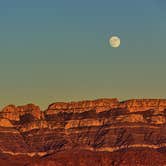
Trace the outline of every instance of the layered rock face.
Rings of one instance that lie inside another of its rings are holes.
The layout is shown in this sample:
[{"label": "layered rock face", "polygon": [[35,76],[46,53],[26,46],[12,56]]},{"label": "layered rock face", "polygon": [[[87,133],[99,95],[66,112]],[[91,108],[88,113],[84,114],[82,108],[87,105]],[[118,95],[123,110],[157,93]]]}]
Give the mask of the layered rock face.
[{"label": "layered rock face", "polygon": [[26,114],[30,114],[34,116],[35,118],[40,119],[41,119],[42,115],[42,113],[39,107],[40,106],[37,106],[33,104],[29,104],[21,106],[9,105],[2,109],[2,112],[0,114],[1,117],[8,119],[12,121],[19,121],[21,116],[22,116]]},{"label": "layered rock face", "polygon": [[[0,113],[0,160],[2,159],[4,163],[10,161],[9,166],[10,164],[23,165],[65,165],[65,163],[59,161],[62,157],[69,165],[81,165],[81,160],[83,166],[88,165],[86,159],[87,154],[96,162],[95,165],[154,165],[149,158],[154,155],[159,157],[163,160],[160,162],[153,160],[160,165],[166,164],[166,159],[165,155],[166,147],[166,100],[162,99],[136,99],[120,102],[116,99],[97,99],[99,100],[90,101],[72,102],[68,103],[60,102],[49,105],[47,110],[41,111],[39,107],[32,104],[21,106],[8,105]],[[135,160],[126,160],[124,156],[127,153],[136,158]],[[73,157],[70,153],[78,155],[81,154],[85,157],[78,156],[78,161],[72,159]],[[145,149],[149,155],[145,163],[143,158]],[[26,159],[20,163],[16,162],[16,158],[22,158]],[[100,157],[100,161],[96,160]]]},{"label": "layered rock face", "polygon": [[61,112],[71,112],[78,113],[87,111],[94,110],[97,112],[101,112],[116,108],[126,109],[130,112],[147,111],[145,110],[153,109],[157,111],[163,111],[166,107],[166,99],[136,99],[119,102],[118,99],[114,98],[116,99],[101,99],[90,101],[72,102],[68,103],[60,102],[51,104],[48,108],[47,113],[48,114],[53,114]]}]

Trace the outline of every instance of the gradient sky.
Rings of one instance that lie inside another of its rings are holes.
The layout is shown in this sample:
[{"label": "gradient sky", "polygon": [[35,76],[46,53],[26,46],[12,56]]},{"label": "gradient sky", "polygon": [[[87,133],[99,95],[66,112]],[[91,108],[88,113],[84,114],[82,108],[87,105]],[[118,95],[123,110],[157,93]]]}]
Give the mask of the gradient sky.
[{"label": "gradient sky", "polygon": [[[29,103],[34,103],[39,104],[44,110],[51,102],[102,98],[103,97],[116,97],[122,100],[132,98],[166,98],[166,20],[166,2],[162,0],[60,0],[3,0],[0,3],[0,106],[2,107],[7,104],[14,104],[19,105]],[[108,40],[111,35],[118,35],[121,39],[122,44],[119,49],[110,48]]]}]

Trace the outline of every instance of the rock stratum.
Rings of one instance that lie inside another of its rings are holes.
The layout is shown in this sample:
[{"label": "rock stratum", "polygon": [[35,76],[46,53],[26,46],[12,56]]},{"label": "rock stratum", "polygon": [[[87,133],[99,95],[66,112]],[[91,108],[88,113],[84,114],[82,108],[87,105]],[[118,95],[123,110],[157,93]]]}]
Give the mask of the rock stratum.
[{"label": "rock stratum", "polygon": [[133,99],[119,102],[118,99],[98,99],[98,100],[74,102],[57,102],[49,105],[47,109],[43,111],[37,106],[33,104],[29,104],[22,106],[9,105],[3,108],[0,114],[0,166],[11,166],[93,166],[145,166],[166,166],[166,99]]}]

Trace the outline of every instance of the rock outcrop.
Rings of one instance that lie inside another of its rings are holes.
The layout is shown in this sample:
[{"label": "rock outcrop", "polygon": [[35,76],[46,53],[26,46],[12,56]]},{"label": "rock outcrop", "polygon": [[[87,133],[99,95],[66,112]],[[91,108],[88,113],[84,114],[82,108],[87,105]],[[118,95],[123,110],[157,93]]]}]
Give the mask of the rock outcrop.
[{"label": "rock outcrop", "polygon": [[108,110],[111,108],[117,108],[119,105],[119,101],[116,99],[97,99],[99,100],[88,101],[72,102],[68,103],[60,102],[54,103],[49,106],[46,113],[48,114],[52,114],[62,112],[69,112],[78,113],[92,110],[96,110],[96,112],[100,112]]},{"label": "rock outcrop", "polygon": [[[78,157],[78,161],[68,158],[69,153],[78,153],[77,155],[82,153],[85,157],[87,153],[91,158],[96,160],[96,154],[102,161],[94,161],[94,164],[98,163],[98,165],[118,165],[151,165],[150,159],[147,158],[146,163],[143,163],[144,157],[143,159],[144,150],[153,156],[160,156],[162,164],[166,164],[166,157],[164,157],[166,152],[166,99],[135,99],[121,102],[116,99],[99,99],[92,101],[71,102],[67,103],[61,102],[51,104],[45,111],[41,111],[39,106],[31,104],[21,106],[9,105],[2,109],[0,113],[0,160],[5,163],[9,161],[14,165],[19,165],[16,159],[24,158],[21,163],[23,165],[47,164],[58,165],[59,160],[58,155],[62,157],[68,163],[73,166],[78,165],[81,161],[87,163],[84,157],[82,158]],[[137,159],[130,161],[123,158],[122,151]],[[116,158],[122,158],[122,161]],[[140,150],[140,154],[136,152]],[[159,163],[157,159],[155,162]],[[81,164],[84,166],[88,164]],[[131,155],[138,154],[135,156]]]},{"label": "rock outcrop", "polygon": [[146,111],[147,110],[151,109],[161,112],[159,111],[163,111],[166,107],[166,99],[136,99],[119,102],[118,99],[114,98],[116,99],[101,99],[90,101],[72,102],[68,103],[60,102],[54,103],[49,106],[46,113],[49,114],[53,114],[61,112],[71,112],[78,113],[87,111],[94,110],[97,112],[101,112],[106,111],[112,109],[118,108],[122,109],[126,109],[130,112]]},{"label": "rock outcrop", "polygon": [[40,106],[37,106],[33,104],[29,104],[21,106],[9,105],[3,108],[0,114],[1,117],[6,118],[13,121],[19,121],[21,116],[25,115],[26,114],[30,114],[34,116],[35,118],[40,119],[41,119],[42,115],[42,113],[39,107]]}]

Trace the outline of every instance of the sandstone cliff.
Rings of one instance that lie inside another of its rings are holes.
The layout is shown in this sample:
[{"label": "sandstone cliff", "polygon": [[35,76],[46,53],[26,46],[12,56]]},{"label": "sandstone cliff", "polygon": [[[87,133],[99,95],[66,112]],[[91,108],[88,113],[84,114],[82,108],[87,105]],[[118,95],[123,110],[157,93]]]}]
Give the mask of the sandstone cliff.
[{"label": "sandstone cliff", "polygon": [[47,114],[52,114],[60,112],[71,112],[78,113],[87,111],[94,110],[97,112],[101,112],[116,108],[126,109],[130,112],[147,111],[145,110],[153,109],[157,111],[163,111],[166,107],[166,99],[136,99],[119,102],[118,99],[100,99],[91,101],[71,102],[69,103],[60,102],[54,103],[49,106],[47,110]]},{"label": "sandstone cliff", "polygon": [[[126,165],[137,165],[151,165],[150,161],[147,157],[147,163],[143,163],[141,155],[145,149],[153,156],[159,155],[162,158],[161,165],[166,164],[166,157],[164,157],[166,146],[166,99],[136,99],[119,102],[117,99],[99,99],[91,101],[69,102],[70,103],[59,102],[49,105],[45,111],[41,111],[39,106],[32,104],[21,106],[9,105],[3,108],[0,114],[0,160],[6,164],[6,162],[10,161],[9,165],[29,164],[31,165],[40,164],[38,165],[53,163],[52,165],[58,165],[59,158],[55,156],[67,157],[70,153],[83,154],[83,156],[89,153],[92,158],[96,159],[95,155],[100,156],[101,161],[95,161],[100,165],[117,165],[125,165],[123,162],[126,162]],[[131,156],[136,153],[136,159],[130,163],[130,161],[124,159],[121,151],[129,153]],[[71,166],[79,165],[78,161],[72,160],[67,163],[71,162]],[[16,162],[16,158],[25,158],[21,163]],[[117,155],[121,155],[122,161],[117,160]],[[81,158],[77,160],[82,161],[86,159]],[[156,158],[156,163],[160,164]],[[140,154],[136,152],[140,150]]]}]

